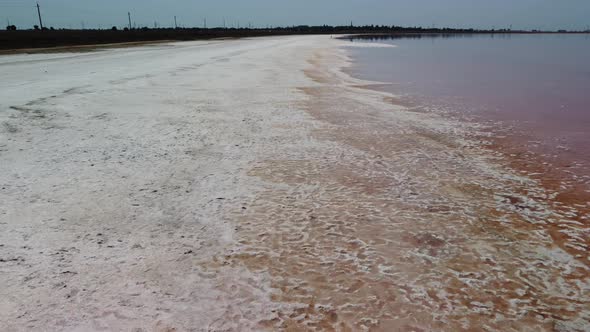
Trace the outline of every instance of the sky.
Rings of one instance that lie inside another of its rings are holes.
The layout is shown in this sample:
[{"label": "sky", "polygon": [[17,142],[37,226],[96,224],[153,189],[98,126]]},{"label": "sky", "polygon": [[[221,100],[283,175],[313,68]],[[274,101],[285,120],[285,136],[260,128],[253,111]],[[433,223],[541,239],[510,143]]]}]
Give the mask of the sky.
[{"label": "sky", "polygon": [[[253,26],[257,27],[303,25],[349,25],[352,21],[356,26],[365,24],[436,27],[508,28],[511,24],[514,29],[586,29],[590,24],[590,0],[216,0],[212,1],[196,0],[39,0],[44,25],[59,28],[107,28],[113,26],[123,27],[127,24],[127,12],[131,12],[133,23],[137,26],[174,26],[174,15],[179,25],[188,27],[203,26],[205,18],[209,27],[222,26],[225,19],[226,26]],[[29,28],[38,23],[35,0],[0,0],[0,19],[22,28]]]}]

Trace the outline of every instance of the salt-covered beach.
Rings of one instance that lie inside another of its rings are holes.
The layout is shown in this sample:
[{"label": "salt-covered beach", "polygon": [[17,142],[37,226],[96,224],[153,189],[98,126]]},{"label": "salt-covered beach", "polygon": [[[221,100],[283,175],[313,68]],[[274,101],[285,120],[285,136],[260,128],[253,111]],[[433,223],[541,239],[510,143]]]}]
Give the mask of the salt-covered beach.
[{"label": "salt-covered beach", "polygon": [[350,65],[345,42],[326,36],[294,36],[161,44],[87,52],[0,56],[0,331],[240,331],[277,330],[398,331],[587,331],[590,327],[588,206],[551,206],[552,193],[531,177],[510,169],[502,156],[483,148],[482,133],[476,124],[438,115],[416,112],[396,103],[396,96],[363,88],[374,83],[351,78],[343,69]]}]

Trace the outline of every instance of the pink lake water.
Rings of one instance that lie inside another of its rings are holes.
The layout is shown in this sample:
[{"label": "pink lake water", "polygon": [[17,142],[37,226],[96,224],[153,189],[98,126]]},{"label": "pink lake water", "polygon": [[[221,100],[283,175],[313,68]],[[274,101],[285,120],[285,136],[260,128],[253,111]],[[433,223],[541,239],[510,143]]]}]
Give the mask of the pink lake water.
[{"label": "pink lake water", "polygon": [[509,137],[514,145],[545,159],[548,163],[569,168],[567,172],[573,174],[578,184],[585,186],[587,193],[590,185],[590,34],[497,34],[484,35],[381,37],[369,39],[356,39],[349,42],[385,43],[396,47],[386,48],[369,48],[357,47],[348,49],[356,63],[350,70],[354,76],[364,79],[390,83],[376,88],[394,93],[407,102],[433,110],[441,111],[489,124],[498,132]]}]

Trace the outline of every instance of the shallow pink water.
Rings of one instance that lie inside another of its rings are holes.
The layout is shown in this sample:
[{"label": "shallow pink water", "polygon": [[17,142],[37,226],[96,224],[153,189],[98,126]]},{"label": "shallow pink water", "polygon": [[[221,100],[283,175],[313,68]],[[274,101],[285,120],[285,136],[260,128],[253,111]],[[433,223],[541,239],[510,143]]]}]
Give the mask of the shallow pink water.
[{"label": "shallow pink water", "polygon": [[361,78],[393,83],[379,88],[393,92],[418,105],[462,115],[483,122],[495,122],[504,129],[511,128],[509,132],[530,150],[547,156],[576,164],[579,175],[590,175],[590,68],[590,35],[535,34],[531,35],[478,35],[472,36],[405,38],[355,41],[395,44],[396,48],[354,48],[350,50],[357,63],[352,69],[354,75]]}]

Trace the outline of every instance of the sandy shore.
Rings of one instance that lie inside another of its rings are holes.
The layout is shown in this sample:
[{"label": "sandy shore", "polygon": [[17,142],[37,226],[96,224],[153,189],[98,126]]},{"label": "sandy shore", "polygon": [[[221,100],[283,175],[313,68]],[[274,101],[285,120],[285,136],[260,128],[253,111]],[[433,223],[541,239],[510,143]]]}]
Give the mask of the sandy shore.
[{"label": "sandy shore", "polygon": [[8,55],[0,58],[0,331],[246,331],[250,330],[515,331],[586,331],[590,329],[589,237],[588,224],[580,221],[582,206],[556,210],[546,203],[551,194],[536,181],[506,168],[500,157],[481,148],[480,133],[475,125],[409,110],[392,102],[395,96],[362,88],[371,83],[354,80],[341,70],[350,64],[340,42],[324,36],[177,43],[76,54]]}]

